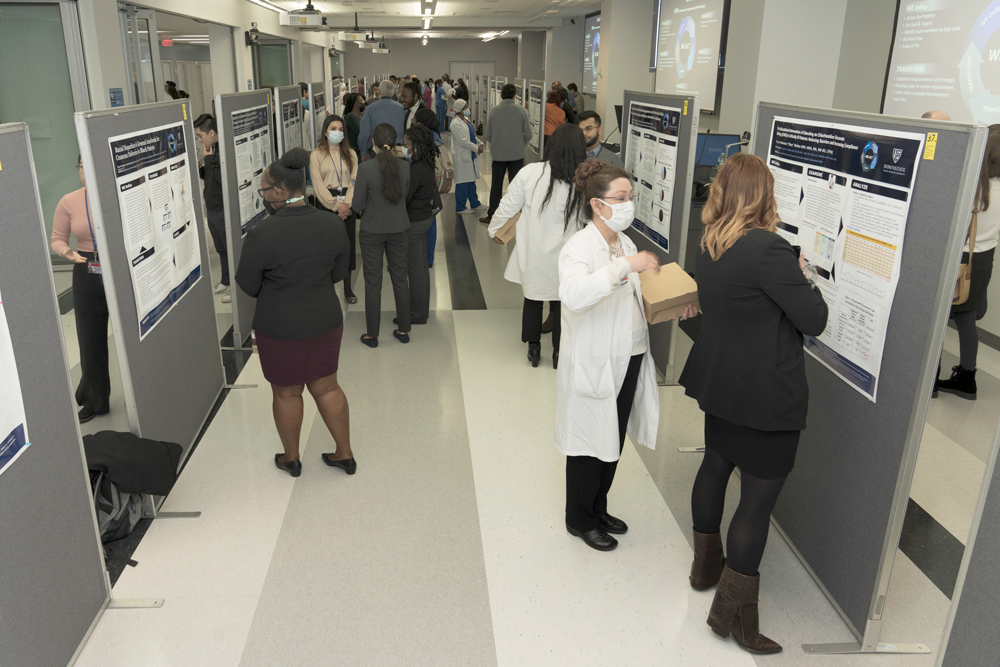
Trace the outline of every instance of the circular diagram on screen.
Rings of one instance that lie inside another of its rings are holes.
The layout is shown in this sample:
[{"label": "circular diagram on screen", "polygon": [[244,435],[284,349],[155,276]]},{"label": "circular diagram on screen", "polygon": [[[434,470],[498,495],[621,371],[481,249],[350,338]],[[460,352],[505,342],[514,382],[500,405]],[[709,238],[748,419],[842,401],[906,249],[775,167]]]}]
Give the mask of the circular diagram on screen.
[{"label": "circular diagram on screen", "polygon": [[694,65],[696,50],[696,43],[695,24],[693,19],[689,17],[685,17],[682,21],[678,30],[677,38],[675,46],[675,60],[678,76],[680,78],[685,78]]},{"label": "circular diagram on screen", "polygon": [[598,70],[598,65],[600,45],[600,32],[595,32],[593,36],[591,55],[591,60],[592,72],[595,77]]},{"label": "circular diagram on screen", "polygon": [[988,56],[1000,49],[1000,16],[993,8],[995,3],[991,3],[983,11],[976,20],[966,40],[959,66],[960,72],[959,85],[963,99],[970,111],[974,121],[990,124],[1000,121],[1000,94],[1000,63]]}]

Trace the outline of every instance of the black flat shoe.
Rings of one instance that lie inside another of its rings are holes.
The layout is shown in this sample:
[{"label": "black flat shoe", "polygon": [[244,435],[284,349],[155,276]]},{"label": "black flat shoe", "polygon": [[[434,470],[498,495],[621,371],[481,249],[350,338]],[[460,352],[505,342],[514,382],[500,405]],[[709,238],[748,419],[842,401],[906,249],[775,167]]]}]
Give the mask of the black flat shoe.
[{"label": "black flat shoe", "polygon": [[595,550],[604,551],[610,551],[615,549],[618,545],[617,540],[611,536],[601,528],[596,528],[586,531],[579,531],[567,525],[566,527],[569,534],[579,537],[589,546]]},{"label": "black flat shoe", "polygon": [[346,296],[346,300],[348,304],[357,304],[358,302],[356,295],[352,294]]},{"label": "black flat shoe", "polygon": [[607,513],[598,518],[598,526],[608,533],[618,535],[625,534],[628,530],[627,524],[623,521]]},{"label": "black flat shoe", "polygon": [[378,341],[377,337],[368,337],[365,335],[361,335],[361,342],[371,348],[376,348],[378,345]]},{"label": "black flat shoe", "polygon": [[301,461],[298,460],[282,463],[277,460],[284,455],[280,453],[275,455],[275,464],[277,468],[287,471],[292,477],[298,477],[301,475],[302,467]]},{"label": "black flat shoe", "polygon": [[402,343],[406,344],[410,342],[410,339],[408,333],[403,333],[398,331],[394,331],[392,335]]},{"label": "black flat shoe", "polygon": [[533,368],[539,365],[541,350],[540,343],[529,343],[529,347],[527,357]]},{"label": "black flat shoe", "polygon": [[334,461],[328,458],[334,453],[324,453],[322,456],[322,460],[326,465],[343,469],[348,475],[355,475],[357,468],[357,464],[354,457],[347,459]]},{"label": "black flat shoe", "polygon": [[558,369],[559,352],[554,350],[553,355],[553,369]]},{"label": "black flat shoe", "polygon": [[94,419],[98,415],[88,407],[83,407],[78,413],[78,419],[80,424],[84,424]]},{"label": "black flat shoe", "polygon": [[[417,320],[411,319],[411,325],[423,325],[427,323],[427,319],[423,319]],[[398,325],[398,318],[394,318],[393,323]]]}]

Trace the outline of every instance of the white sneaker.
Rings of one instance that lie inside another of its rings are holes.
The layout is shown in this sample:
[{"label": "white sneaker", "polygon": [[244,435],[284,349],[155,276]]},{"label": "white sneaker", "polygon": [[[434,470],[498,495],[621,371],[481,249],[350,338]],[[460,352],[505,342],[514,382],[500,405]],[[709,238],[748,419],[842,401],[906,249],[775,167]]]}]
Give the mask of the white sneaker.
[{"label": "white sneaker", "polygon": [[225,292],[230,288],[220,283],[216,283],[213,288],[213,293],[217,295]]},{"label": "white sneaker", "polygon": [[232,296],[231,289],[227,288],[226,292],[224,294],[221,299],[221,303],[228,304],[232,302]]}]

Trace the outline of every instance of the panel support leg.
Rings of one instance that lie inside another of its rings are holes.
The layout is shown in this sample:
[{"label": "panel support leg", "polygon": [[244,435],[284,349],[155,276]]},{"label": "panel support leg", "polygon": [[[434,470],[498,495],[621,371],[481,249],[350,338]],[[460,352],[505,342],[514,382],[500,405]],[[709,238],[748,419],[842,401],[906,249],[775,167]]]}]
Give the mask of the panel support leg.
[{"label": "panel support leg", "polygon": [[143,497],[143,518],[152,519],[166,519],[189,518],[197,518],[201,516],[201,511],[185,512],[159,512],[156,507],[156,502],[153,496],[146,494]]},{"label": "panel support leg", "polygon": [[847,643],[813,644],[803,644],[802,648],[805,653],[812,655],[857,654],[930,654],[929,646],[922,644],[910,644],[878,643],[873,647],[863,647],[860,643],[851,642]]}]

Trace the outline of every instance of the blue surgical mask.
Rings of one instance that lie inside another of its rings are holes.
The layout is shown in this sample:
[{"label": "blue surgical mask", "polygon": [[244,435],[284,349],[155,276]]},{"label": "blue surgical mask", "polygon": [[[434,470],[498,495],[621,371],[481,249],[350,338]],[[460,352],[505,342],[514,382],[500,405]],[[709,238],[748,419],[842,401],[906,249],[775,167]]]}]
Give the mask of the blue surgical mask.
[{"label": "blue surgical mask", "polygon": [[408,159],[411,157],[410,152],[408,148],[404,146],[401,147],[402,155],[403,157]]},{"label": "blue surgical mask", "polygon": [[303,98],[302,100],[302,104],[305,110],[309,110],[310,108],[309,100],[307,98]]},{"label": "blue surgical mask", "polygon": [[328,132],[328,136],[330,143],[337,145],[341,143],[344,137],[344,132],[337,130],[332,130]]},{"label": "blue surgical mask", "polygon": [[471,112],[469,109],[465,109],[462,114],[466,117],[471,117]]}]

